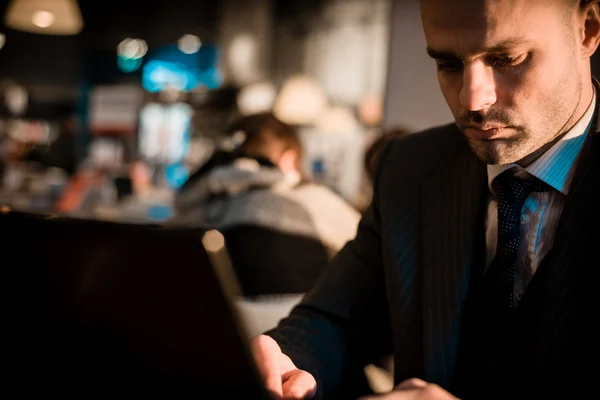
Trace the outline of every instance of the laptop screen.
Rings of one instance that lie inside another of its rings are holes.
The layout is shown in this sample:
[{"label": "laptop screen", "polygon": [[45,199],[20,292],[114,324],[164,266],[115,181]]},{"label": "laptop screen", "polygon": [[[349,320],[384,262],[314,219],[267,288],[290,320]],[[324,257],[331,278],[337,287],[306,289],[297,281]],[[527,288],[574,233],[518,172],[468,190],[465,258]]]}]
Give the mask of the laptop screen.
[{"label": "laptop screen", "polygon": [[6,326],[11,338],[9,342],[14,378],[42,384],[46,393],[113,393],[130,392],[151,394],[185,392],[202,396],[211,393],[242,395],[246,398],[267,398],[250,353],[245,332],[234,310],[227,288],[236,286],[232,276],[215,272],[202,241],[205,232],[201,230],[120,224],[64,218],[47,218],[21,213],[0,214],[0,227],[5,258],[12,260],[5,268],[13,283],[11,309]]}]

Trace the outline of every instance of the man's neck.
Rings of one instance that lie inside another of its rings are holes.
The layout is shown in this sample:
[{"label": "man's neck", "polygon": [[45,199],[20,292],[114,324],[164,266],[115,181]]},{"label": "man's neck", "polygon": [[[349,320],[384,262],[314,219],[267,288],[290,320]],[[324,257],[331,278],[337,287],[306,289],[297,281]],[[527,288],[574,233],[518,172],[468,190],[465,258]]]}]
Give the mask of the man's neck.
[{"label": "man's neck", "polygon": [[571,130],[580,119],[584,116],[590,105],[593,99],[595,88],[590,79],[590,83],[583,88],[579,103],[569,121],[556,137],[532,153],[515,163],[524,168],[525,168],[532,164]]},{"label": "man's neck", "polygon": [[550,142],[547,143],[537,150],[527,156],[516,163],[523,168],[526,168],[535,162],[539,158],[548,150],[562,138],[568,133],[571,127],[560,134],[554,139]]}]

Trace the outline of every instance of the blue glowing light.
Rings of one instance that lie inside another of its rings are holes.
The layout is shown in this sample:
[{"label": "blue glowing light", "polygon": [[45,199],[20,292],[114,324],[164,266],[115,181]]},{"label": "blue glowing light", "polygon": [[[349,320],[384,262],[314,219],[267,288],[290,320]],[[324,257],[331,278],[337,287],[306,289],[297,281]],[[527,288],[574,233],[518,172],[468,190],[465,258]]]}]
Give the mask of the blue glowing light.
[{"label": "blue glowing light", "polygon": [[189,171],[184,165],[180,163],[176,163],[167,166],[164,171],[166,180],[172,189],[179,189],[187,180],[189,176]]},{"label": "blue glowing light", "polygon": [[222,75],[217,66],[218,62],[218,54],[215,46],[203,46],[198,52],[191,54],[186,54],[180,51],[176,46],[168,45],[158,49],[148,56],[148,62],[144,65],[142,75],[142,85],[148,92],[158,92],[168,86],[173,87],[181,91],[190,91],[199,86],[204,85],[210,89],[215,89],[221,86],[223,82]]},{"label": "blue glowing light", "polygon": [[165,61],[153,60],[146,63],[143,70],[142,80],[142,84],[145,89],[150,92],[157,92],[169,86],[181,91],[189,91],[195,88],[198,84],[198,79],[194,73],[177,64]]},{"label": "blue glowing light", "polygon": [[142,64],[143,58],[129,58],[118,55],[117,58],[117,64],[121,71],[128,73],[133,72],[139,69]]}]

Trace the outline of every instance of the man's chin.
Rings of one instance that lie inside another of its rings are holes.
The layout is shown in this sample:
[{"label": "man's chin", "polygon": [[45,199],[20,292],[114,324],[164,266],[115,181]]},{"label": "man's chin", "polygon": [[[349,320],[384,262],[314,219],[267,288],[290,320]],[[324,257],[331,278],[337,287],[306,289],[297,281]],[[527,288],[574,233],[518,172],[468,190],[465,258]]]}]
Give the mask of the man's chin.
[{"label": "man's chin", "polygon": [[480,160],[489,165],[501,165],[518,162],[522,157],[512,148],[517,143],[501,143],[507,141],[491,141],[469,140],[470,147],[475,154]]}]

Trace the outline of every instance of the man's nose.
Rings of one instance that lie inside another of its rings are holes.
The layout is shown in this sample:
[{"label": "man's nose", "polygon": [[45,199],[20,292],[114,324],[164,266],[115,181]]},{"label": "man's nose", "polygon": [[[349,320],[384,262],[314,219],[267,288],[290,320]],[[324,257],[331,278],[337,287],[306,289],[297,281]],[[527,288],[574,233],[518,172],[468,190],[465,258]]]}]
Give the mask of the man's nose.
[{"label": "man's nose", "polygon": [[496,90],[496,84],[493,69],[486,65],[481,61],[477,61],[463,67],[463,82],[460,94],[460,99],[461,105],[470,111],[477,111],[484,110],[496,103],[497,99]]}]

